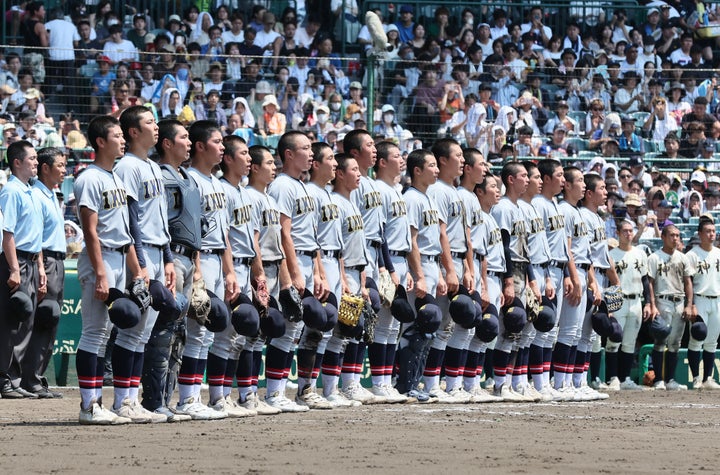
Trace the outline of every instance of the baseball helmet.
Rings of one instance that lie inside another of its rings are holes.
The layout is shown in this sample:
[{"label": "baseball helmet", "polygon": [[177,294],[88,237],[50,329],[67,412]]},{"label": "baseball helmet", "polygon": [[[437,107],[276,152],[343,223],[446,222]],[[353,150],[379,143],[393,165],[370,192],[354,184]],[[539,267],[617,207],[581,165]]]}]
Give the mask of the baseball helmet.
[{"label": "baseball helmet", "polygon": [[612,330],[611,326],[611,322],[607,311],[607,307],[604,301],[598,306],[598,310],[591,315],[591,321],[593,330],[601,337],[608,337]]},{"label": "baseball helmet", "polygon": [[227,327],[230,319],[229,315],[228,308],[224,301],[217,296],[212,292],[208,290],[207,293],[210,298],[210,311],[207,322],[205,323],[205,327],[210,331],[215,333],[224,331]]},{"label": "baseball helmet", "polygon": [[240,335],[252,337],[256,336],[260,327],[260,319],[258,311],[252,304],[252,300],[245,294],[241,294],[235,302],[231,317],[231,322],[236,332]]},{"label": "baseball helmet", "polygon": [[267,317],[260,319],[260,329],[263,335],[268,338],[278,338],[284,335],[286,329],[285,320],[281,312],[276,307],[269,307]]},{"label": "baseball helmet", "polygon": [[546,296],[544,294],[541,301],[540,310],[537,317],[533,322],[535,329],[540,332],[548,332],[554,328],[556,321],[556,304]]},{"label": "baseball helmet", "polygon": [[151,297],[151,305],[153,309],[159,312],[158,319],[165,322],[168,322],[176,320],[180,317],[182,309],[178,307],[176,299],[168,289],[160,281],[152,279],[150,282],[148,290]]},{"label": "baseball helmet", "polygon": [[651,335],[656,341],[660,342],[665,341],[670,334],[671,330],[671,325],[663,319],[659,317],[653,319],[650,325],[650,329],[649,330]]},{"label": "baseball helmet", "polygon": [[517,296],[509,305],[505,305],[502,309],[504,328],[509,333],[520,333],[527,322],[527,315],[524,306],[519,298]]},{"label": "baseball helmet", "polygon": [[428,334],[433,333],[437,331],[442,321],[442,313],[440,309],[437,305],[436,300],[432,295],[427,294],[422,298],[417,298],[415,304],[417,315],[415,322],[416,326],[420,332]]},{"label": "baseball helmet", "polygon": [[54,299],[46,298],[38,304],[35,314],[34,327],[40,329],[49,330],[54,328],[59,322],[61,314],[61,310],[59,304]]},{"label": "baseball helmet", "polygon": [[610,315],[608,318],[610,322],[610,332],[607,336],[608,340],[614,343],[621,343],[623,338],[623,329],[619,322],[614,316]]},{"label": "baseball helmet", "polygon": [[395,296],[391,305],[390,310],[393,317],[401,323],[412,323],[415,319],[415,314],[412,307],[407,298],[407,292],[404,286],[398,284]]},{"label": "baseball helmet", "polygon": [[707,337],[708,330],[703,318],[699,314],[695,320],[690,327],[690,333],[693,339],[697,341],[704,341]]},{"label": "baseball helmet", "polygon": [[338,321],[338,317],[337,300],[334,294],[330,293],[326,301],[322,305],[325,311],[326,317],[326,324],[324,328],[323,327],[323,332],[327,332],[333,330]]},{"label": "baseball helmet", "polygon": [[306,288],[305,296],[302,300],[303,306],[303,320],[306,326],[313,329],[323,331],[327,324],[327,317],[326,312],[319,300],[310,294]]},{"label": "baseball helmet", "polygon": [[380,311],[381,305],[381,300],[379,292],[377,285],[372,278],[366,278],[366,283],[365,285],[368,291],[370,302],[372,308],[376,313]]},{"label": "baseball helmet", "polygon": [[26,321],[33,313],[34,306],[32,301],[28,294],[20,290],[16,290],[10,297],[8,310],[11,315],[15,316],[16,319],[20,321]]},{"label": "baseball helmet", "polygon": [[109,288],[108,298],[104,301],[108,308],[109,320],[120,329],[127,329],[138,325],[141,319],[141,313],[139,307],[130,299],[126,295],[123,291],[117,288]]},{"label": "baseball helmet", "polygon": [[499,324],[497,308],[491,303],[482,314],[480,319],[475,326],[476,332],[475,336],[480,340],[486,343],[490,342],[498,336],[499,332]]},{"label": "baseball helmet", "polygon": [[461,286],[458,292],[450,301],[449,308],[449,314],[453,321],[464,328],[469,329],[475,327],[476,312],[477,314],[473,299],[469,296],[467,291],[468,290]]}]

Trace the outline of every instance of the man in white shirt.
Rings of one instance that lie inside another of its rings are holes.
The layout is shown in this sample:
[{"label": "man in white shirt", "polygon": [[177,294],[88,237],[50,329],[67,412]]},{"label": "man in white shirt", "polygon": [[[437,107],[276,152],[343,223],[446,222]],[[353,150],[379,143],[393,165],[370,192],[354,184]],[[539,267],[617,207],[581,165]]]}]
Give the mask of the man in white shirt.
[{"label": "man in white shirt", "polygon": [[52,20],[45,24],[49,38],[47,85],[51,86],[50,93],[59,93],[64,102],[69,103],[74,100],[74,63],[75,57],[73,39],[77,30],[73,23],[64,19],[63,10],[58,8],[51,12]]},{"label": "man in white shirt", "polygon": [[137,50],[133,43],[122,38],[122,25],[116,24],[109,27],[110,40],[105,43],[103,54],[109,58],[113,64],[123,61],[131,62],[139,60],[139,55]]}]

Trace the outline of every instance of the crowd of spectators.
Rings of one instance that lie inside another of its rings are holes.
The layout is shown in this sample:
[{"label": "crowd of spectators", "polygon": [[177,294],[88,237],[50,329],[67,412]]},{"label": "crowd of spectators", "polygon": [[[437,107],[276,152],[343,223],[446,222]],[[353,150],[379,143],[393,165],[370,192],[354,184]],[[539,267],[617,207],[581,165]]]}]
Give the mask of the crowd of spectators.
[{"label": "crowd of spectators", "polygon": [[[81,125],[96,113],[118,115],[133,103],[152,104],[158,118],[177,118],[186,124],[198,119],[216,120],[225,133],[241,135],[250,143],[268,143],[288,129],[303,129],[314,139],[336,145],[352,128],[367,128],[377,137],[396,141],[406,153],[441,136],[452,136],[464,146],[476,147],[497,164],[509,157],[628,157],[663,164],[677,164],[676,158],[692,159],[684,167],[712,170],[720,139],[717,42],[711,31],[720,18],[720,8],[693,1],[652,1],[639,9],[575,7],[576,16],[559,26],[552,23],[551,11],[537,5],[528,8],[485,5],[460,9],[449,6],[424,7],[421,14],[410,3],[377,9],[388,37],[387,52],[376,70],[372,123],[368,124],[368,70],[364,56],[374,42],[356,1],[331,0],[327,6],[296,0],[277,15],[262,5],[252,5],[247,11],[222,5],[210,12],[191,6],[166,18],[140,11],[114,11],[114,2],[103,0],[93,7],[79,3],[46,12],[42,2],[23,2],[5,14],[11,32],[16,32],[24,52],[19,56],[10,44],[2,59],[0,78],[0,122],[4,122],[3,146],[24,137],[37,146],[60,145],[84,148]],[[360,51],[359,57],[341,57],[337,50],[342,41]],[[608,179],[622,180],[616,166],[605,164],[617,175]],[[654,184],[651,180],[643,180],[644,191]]]}]

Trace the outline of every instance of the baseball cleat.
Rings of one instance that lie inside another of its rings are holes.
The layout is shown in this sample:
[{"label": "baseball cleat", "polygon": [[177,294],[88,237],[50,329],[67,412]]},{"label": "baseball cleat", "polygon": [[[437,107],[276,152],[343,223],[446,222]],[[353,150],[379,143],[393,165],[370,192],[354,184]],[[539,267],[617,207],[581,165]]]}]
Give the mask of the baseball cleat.
[{"label": "baseball cleat", "polygon": [[530,400],[524,396],[514,391],[510,385],[506,383],[499,387],[495,387],[494,390],[493,395],[497,397],[501,397],[504,402],[529,402]]},{"label": "baseball cleat", "polygon": [[623,390],[643,390],[645,389],[641,386],[637,385],[630,377],[628,377],[621,383],[620,384],[620,389]]},{"label": "baseball cleat", "polygon": [[251,392],[247,396],[245,402],[240,403],[238,400],[237,404],[249,410],[254,411],[259,415],[273,415],[280,414],[282,411],[276,408],[272,407],[267,404],[262,400],[258,398],[256,394]]},{"label": "baseball cleat", "polygon": [[332,393],[325,397],[326,399],[333,407],[337,408],[354,407],[363,405],[358,401],[348,399],[339,391],[336,388]]},{"label": "baseball cleat", "polygon": [[265,397],[265,402],[272,407],[279,409],[283,412],[305,412],[309,411],[309,407],[305,405],[300,405],[289,399],[285,395],[280,393],[279,391],[275,391],[275,392]]},{"label": "baseball cleat", "polygon": [[163,415],[167,418],[167,422],[180,422],[189,421],[193,419],[189,415],[176,413],[167,407],[161,406],[153,411],[154,413]]},{"label": "baseball cleat", "polygon": [[122,402],[120,408],[112,408],[112,412],[116,414],[117,416],[122,417],[129,419],[132,423],[139,424],[149,423],[153,420],[149,415],[137,410],[136,406],[129,398],[125,398]]},{"label": "baseball cleat", "polygon": [[660,381],[655,382],[652,387],[653,390],[665,390],[666,388],[664,381],[660,380]]},{"label": "baseball cleat", "polygon": [[194,420],[216,420],[225,419],[228,415],[212,409],[198,401],[192,396],[178,402],[175,409],[176,413],[190,416]]},{"label": "baseball cleat", "polygon": [[93,399],[90,404],[89,408],[85,410],[81,408],[79,415],[79,423],[83,425],[118,425],[127,424],[132,422],[130,419],[116,415],[115,413],[106,409],[95,400]]},{"label": "baseball cleat", "polygon": [[717,383],[712,377],[707,378],[702,384],[702,388],[704,389],[715,390],[720,389],[720,384]]},{"label": "baseball cleat", "polygon": [[612,391],[620,391],[621,387],[621,383],[617,377],[612,377],[607,386],[607,390]]},{"label": "baseball cleat", "polygon": [[298,392],[295,399],[295,402],[300,405],[304,405],[311,409],[326,410],[333,408],[332,404],[316,392],[310,385],[306,385],[302,392]]},{"label": "baseball cleat", "polygon": [[667,391],[672,391],[687,390],[687,386],[678,383],[673,379],[671,379],[671,380],[667,382],[665,386]]}]

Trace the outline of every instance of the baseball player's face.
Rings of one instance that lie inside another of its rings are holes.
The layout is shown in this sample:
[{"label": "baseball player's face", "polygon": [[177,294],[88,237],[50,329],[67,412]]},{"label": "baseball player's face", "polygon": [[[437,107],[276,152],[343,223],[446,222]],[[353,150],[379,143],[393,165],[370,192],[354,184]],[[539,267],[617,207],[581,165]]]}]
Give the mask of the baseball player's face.
[{"label": "baseball player's face", "polygon": [[235,152],[234,161],[237,168],[237,172],[242,176],[246,176],[249,172],[251,162],[251,158],[249,154],[247,145],[243,143],[240,143]]},{"label": "baseball player's face", "polygon": [[465,162],[461,146],[453,144],[450,148],[449,156],[447,158],[445,162],[445,166],[450,170],[452,170],[455,177],[458,177],[462,175],[464,164]]},{"label": "baseball player's face", "polygon": [[265,186],[269,185],[274,179],[276,175],[276,167],[274,158],[269,152],[265,151],[263,161],[258,165],[252,165],[252,173],[254,178],[258,180],[258,182]]},{"label": "baseball player's face", "polygon": [[533,168],[528,177],[528,185],[526,193],[532,196],[541,193],[542,189],[542,180],[539,172],[537,168]]},{"label": "baseball player's face", "polygon": [[621,246],[625,247],[632,242],[634,235],[633,227],[630,225],[622,225],[618,231],[618,239]]},{"label": "baseball player's face", "polygon": [[606,186],[604,181],[599,181],[596,185],[594,192],[591,192],[593,196],[592,196],[595,206],[601,206],[605,204],[607,199],[607,191]]},{"label": "baseball player's face", "polygon": [[148,111],[140,115],[140,132],[137,140],[145,147],[149,149],[157,143],[159,129],[155,120],[153,113]]},{"label": "baseball player's face", "polygon": [[189,134],[185,127],[177,126],[177,133],[174,140],[169,149],[166,150],[166,155],[176,160],[172,161],[184,161],[189,158],[192,144],[189,138]]},{"label": "baseball player's face", "polygon": [[292,151],[292,160],[297,161],[298,165],[304,173],[312,167],[313,155],[310,138],[304,136],[297,136],[295,146]]},{"label": "baseball player's face", "polygon": [[313,160],[313,176],[317,176],[322,182],[328,182],[334,179],[336,175],[337,166],[337,162],[331,149],[327,148],[323,148],[321,152],[321,157],[317,160]]},{"label": "baseball player's face", "polygon": [[514,176],[510,178],[512,178],[511,186],[513,186],[515,192],[519,195],[524,194],[527,189],[529,183],[529,179],[528,174],[523,166],[520,171]]},{"label": "baseball player's face", "polygon": [[706,247],[710,246],[714,243],[716,235],[716,231],[714,225],[704,225],[702,229],[700,230],[699,235],[700,242],[701,246]]},{"label": "baseball player's face", "polygon": [[393,176],[398,176],[405,171],[406,167],[406,162],[401,153],[399,148],[393,147],[389,149],[388,157],[385,159],[387,171]]},{"label": "baseball player's face", "polygon": [[680,233],[678,229],[674,227],[669,228],[661,237],[663,242],[663,248],[674,251],[677,247],[680,240]]},{"label": "baseball player's face", "polygon": [[550,180],[545,180],[544,187],[545,191],[551,191],[553,196],[557,195],[564,189],[565,183],[564,172],[562,168],[558,166],[553,173],[550,178]]},{"label": "baseball player's face", "polygon": [[584,196],[586,187],[582,174],[576,173],[573,177],[571,181],[566,181],[565,188],[565,192],[568,197],[573,201],[578,201]]},{"label": "baseball player's face", "polygon": [[359,188],[361,175],[357,161],[354,159],[348,159],[345,164],[345,170],[337,170],[337,175],[336,179],[342,181],[343,187],[351,191]]},{"label": "baseball player's face", "polygon": [[374,141],[370,135],[363,135],[363,140],[359,155],[357,158],[358,164],[363,168],[369,169],[374,166],[375,162],[376,162],[377,152]]},{"label": "baseball player's face", "polygon": [[439,171],[435,157],[431,155],[427,155],[425,161],[422,171],[417,174],[417,178],[422,185],[428,186],[435,183],[438,177]]},{"label": "baseball player's face", "polygon": [[107,139],[105,141],[105,148],[108,154],[114,157],[119,158],[124,155],[125,147],[125,140],[121,129],[119,125],[117,126],[113,126],[109,128]]},{"label": "baseball player's face", "polygon": [[221,133],[218,131],[214,131],[209,140],[204,144],[207,158],[213,166],[218,165],[222,160],[224,153],[225,148],[223,142]]}]

